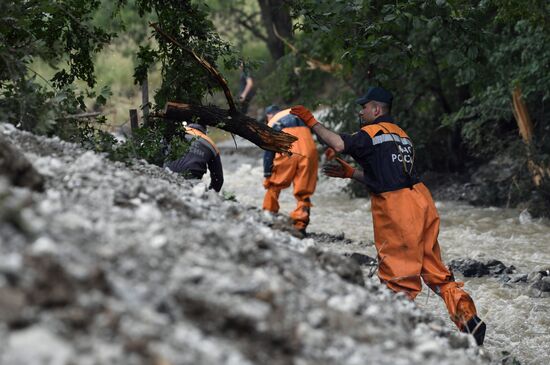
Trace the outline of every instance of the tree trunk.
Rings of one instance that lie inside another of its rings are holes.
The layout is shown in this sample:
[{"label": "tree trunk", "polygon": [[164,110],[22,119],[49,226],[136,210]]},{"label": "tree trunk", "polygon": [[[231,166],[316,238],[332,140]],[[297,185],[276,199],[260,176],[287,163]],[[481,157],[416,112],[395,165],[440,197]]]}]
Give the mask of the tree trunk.
[{"label": "tree trunk", "polygon": [[289,9],[281,0],[258,0],[264,25],[268,36],[267,45],[273,60],[277,60],[285,55],[284,42],[275,35],[274,28],[275,27],[280,36],[288,40],[292,39],[292,21]]},{"label": "tree trunk", "polygon": [[228,110],[221,109],[215,106],[203,106],[168,102],[165,107],[163,118],[179,121],[185,120],[216,127],[240,136],[252,142],[262,149],[277,152],[288,153],[291,145],[297,138],[287,133],[276,131],[264,124],[256,122],[256,120],[238,112],[232,113]]}]

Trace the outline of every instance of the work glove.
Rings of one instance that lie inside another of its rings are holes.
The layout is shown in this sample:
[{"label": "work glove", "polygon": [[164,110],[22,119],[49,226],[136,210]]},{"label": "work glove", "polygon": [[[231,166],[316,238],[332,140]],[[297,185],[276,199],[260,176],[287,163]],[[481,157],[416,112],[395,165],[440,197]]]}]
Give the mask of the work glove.
[{"label": "work glove", "polygon": [[341,158],[335,157],[335,160],[337,163],[326,164],[323,168],[323,173],[327,176],[331,177],[344,178],[352,178],[355,171],[353,167]]},{"label": "work glove", "polygon": [[310,128],[319,123],[315,118],[311,112],[305,107],[301,105],[296,105],[298,106],[293,106],[290,111],[290,113],[297,116]]},{"label": "work glove", "polygon": [[269,177],[265,177],[263,181],[263,185],[264,189],[268,190],[271,185],[271,183]]},{"label": "work glove", "polygon": [[324,154],[327,161],[332,161],[336,156],[336,152],[332,147],[328,147],[325,151]]}]

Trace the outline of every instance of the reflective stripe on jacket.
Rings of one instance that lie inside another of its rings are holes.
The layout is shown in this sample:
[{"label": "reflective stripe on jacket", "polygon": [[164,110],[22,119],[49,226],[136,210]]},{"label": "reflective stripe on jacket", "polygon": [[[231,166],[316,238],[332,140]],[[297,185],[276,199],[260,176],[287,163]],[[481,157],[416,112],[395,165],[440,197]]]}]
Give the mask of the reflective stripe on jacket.
[{"label": "reflective stripe on jacket", "polygon": [[410,187],[419,182],[414,165],[414,151],[412,142],[408,135],[399,127],[395,124],[390,116],[381,116],[375,120],[373,124],[364,126],[360,131],[352,135],[342,134],[345,146],[343,153],[351,155],[364,170],[364,182],[371,192],[378,194],[384,192],[398,190],[406,187]]}]

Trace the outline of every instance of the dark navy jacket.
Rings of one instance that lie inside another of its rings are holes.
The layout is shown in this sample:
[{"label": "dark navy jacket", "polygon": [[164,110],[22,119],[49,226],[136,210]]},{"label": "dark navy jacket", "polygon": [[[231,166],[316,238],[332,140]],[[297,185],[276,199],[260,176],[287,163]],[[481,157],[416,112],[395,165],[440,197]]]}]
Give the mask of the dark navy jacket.
[{"label": "dark navy jacket", "polygon": [[[206,135],[206,128],[199,124],[190,124],[187,132],[185,138],[191,145],[187,153],[179,159],[175,161],[167,161],[164,166],[175,172],[182,173],[187,177],[201,179],[206,172],[207,168],[210,172],[211,182],[209,187],[216,191],[220,191],[224,181],[223,174],[223,170],[220,155],[215,145]],[[198,131],[198,133],[193,131],[194,130]]]},{"label": "dark navy jacket", "polygon": [[408,135],[400,128],[394,124],[391,116],[386,115],[378,118],[371,124],[365,126],[358,132],[351,135],[347,134],[340,134],[345,144],[343,154],[349,154],[361,166],[364,172],[364,182],[370,191],[377,194],[389,191],[393,191],[408,187],[420,182],[414,166],[414,151],[412,142]]}]

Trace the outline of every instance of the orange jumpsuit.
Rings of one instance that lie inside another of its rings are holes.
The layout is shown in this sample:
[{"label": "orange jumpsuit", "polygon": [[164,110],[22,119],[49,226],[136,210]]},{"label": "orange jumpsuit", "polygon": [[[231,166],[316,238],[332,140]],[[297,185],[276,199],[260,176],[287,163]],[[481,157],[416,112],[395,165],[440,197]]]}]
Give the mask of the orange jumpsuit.
[{"label": "orange jumpsuit", "polygon": [[463,283],[455,281],[452,273],[442,262],[438,240],[439,226],[439,217],[430,192],[418,178],[413,166],[414,154],[411,141],[407,134],[395,124],[390,116],[383,116],[353,135],[342,135],[345,146],[344,153],[350,154],[364,169],[365,182],[371,193],[371,208],[373,220],[375,244],[378,252],[379,269],[378,276],[393,291],[404,292],[413,300],[420,292],[422,287],[421,279],[444,300],[451,318],[460,329],[464,329],[467,322],[476,316],[476,309],[473,300],[462,288]]},{"label": "orange jumpsuit", "polygon": [[318,153],[310,129],[296,116],[289,114],[290,108],[276,113],[267,124],[274,129],[281,130],[298,138],[291,146],[291,155],[276,153],[271,166],[266,167],[264,162],[267,187],[263,203],[263,209],[276,213],[279,211],[279,205],[278,198],[282,189],[288,188],[292,183],[294,187],[294,196],[297,201],[297,208],[290,213],[295,228],[302,231],[309,225],[311,202],[310,198],[314,193],[317,181],[318,159]]}]

